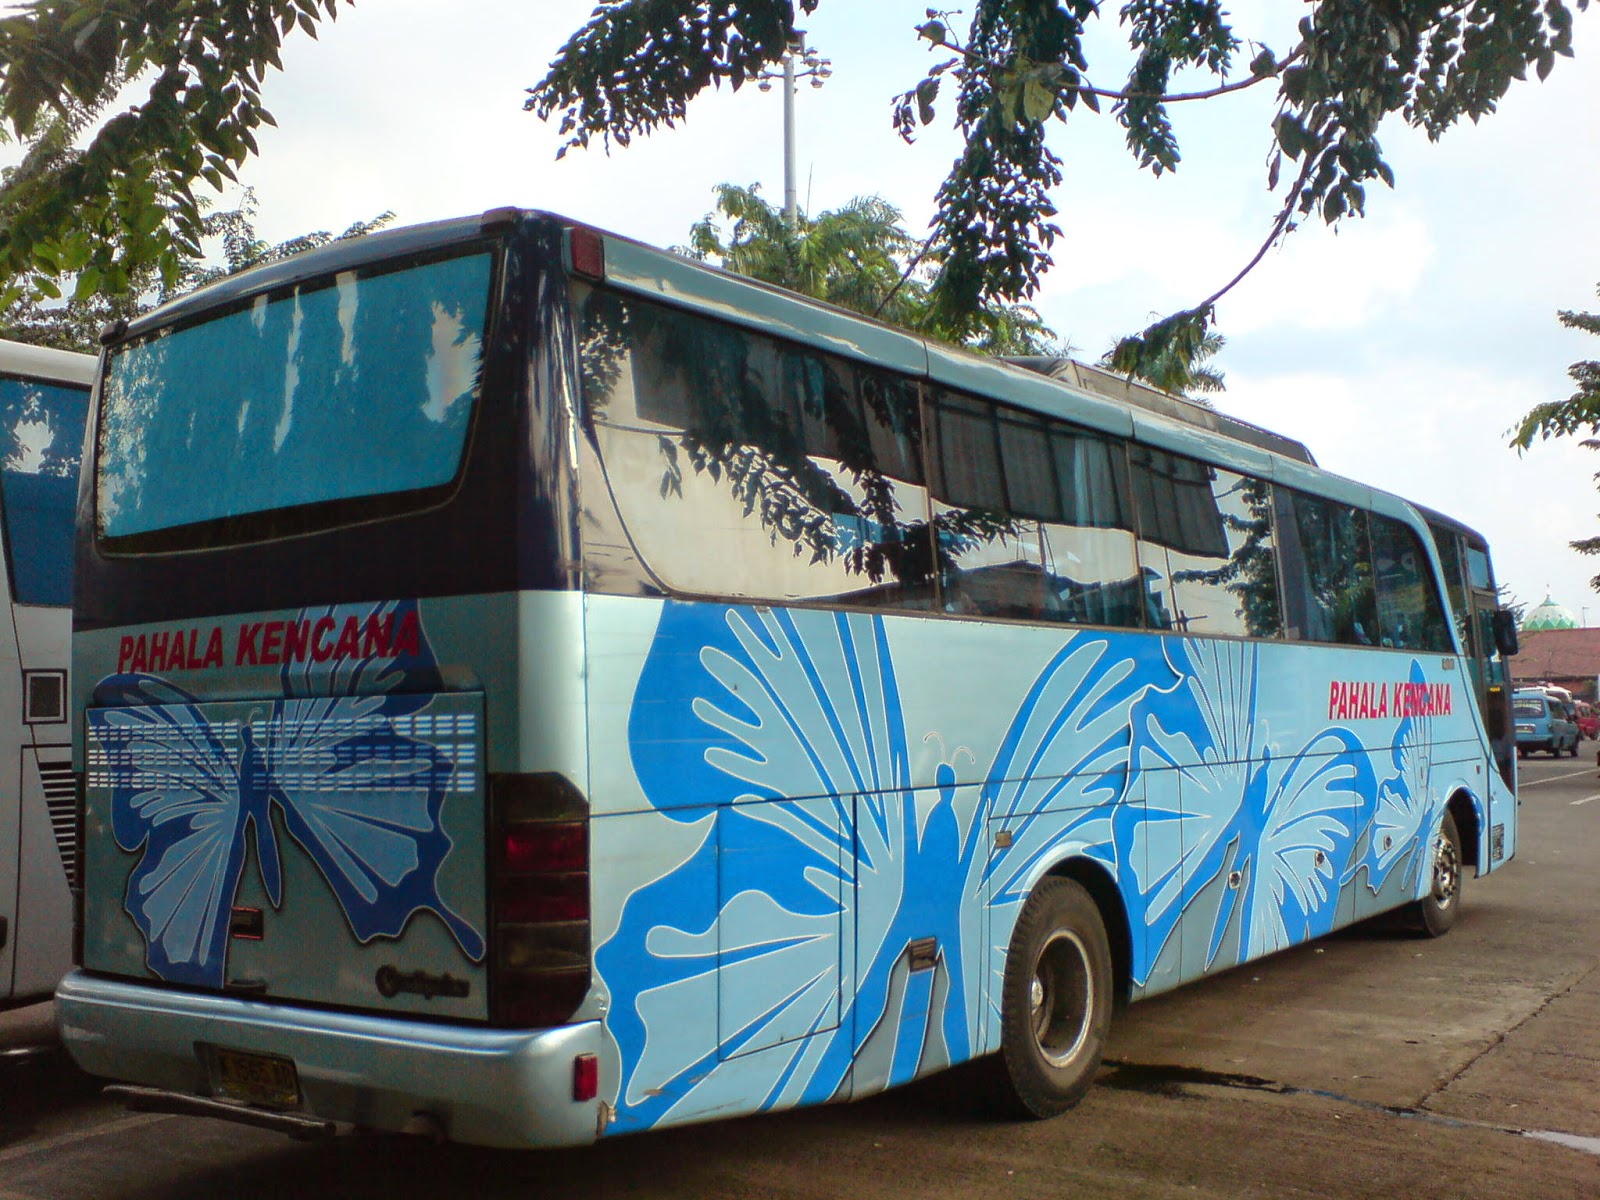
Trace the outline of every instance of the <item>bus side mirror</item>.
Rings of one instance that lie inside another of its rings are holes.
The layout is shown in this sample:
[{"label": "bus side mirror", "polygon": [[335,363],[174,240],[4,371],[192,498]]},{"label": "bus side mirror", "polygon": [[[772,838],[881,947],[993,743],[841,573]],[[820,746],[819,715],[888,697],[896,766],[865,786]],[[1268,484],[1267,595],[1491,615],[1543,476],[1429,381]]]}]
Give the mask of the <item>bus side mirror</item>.
[{"label": "bus side mirror", "polygon": [[1516,655],[1520,649],[1514,613],[1503,610],[1496,610],[1493,617],[1493,629],[1496,647],[1502,657],[1508,659]]}]

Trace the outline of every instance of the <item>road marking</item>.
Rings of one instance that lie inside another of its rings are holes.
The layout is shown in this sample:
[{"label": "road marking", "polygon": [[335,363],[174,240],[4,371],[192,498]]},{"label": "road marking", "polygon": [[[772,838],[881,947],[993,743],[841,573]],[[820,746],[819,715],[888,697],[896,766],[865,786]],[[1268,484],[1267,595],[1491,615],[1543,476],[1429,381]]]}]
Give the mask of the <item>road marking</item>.
[{"label": "road marking", "polygon": [[1580,777],[1592,774],[1596,771],[1594,767],[1570,772],[1560,775],[1537,780],[1522,780],[1519,775],[1518,790],[1539,786],[1546,784]]},{"label": "road marking", "polygon": [[1572,806],[1577,806],[1589,803],[1595,800],[1600,800],[1600,794],[1596,794],[1571,802]]}]

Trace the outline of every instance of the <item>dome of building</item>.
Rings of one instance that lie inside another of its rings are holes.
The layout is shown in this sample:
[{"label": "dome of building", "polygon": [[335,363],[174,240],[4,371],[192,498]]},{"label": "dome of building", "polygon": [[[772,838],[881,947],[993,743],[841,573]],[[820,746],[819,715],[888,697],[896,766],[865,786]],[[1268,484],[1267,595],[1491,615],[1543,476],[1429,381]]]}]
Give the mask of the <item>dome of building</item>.
[{"label": "dome of building", "polygon": [[1521,624],[1522,631],[1528,632],[1557,629],[1573,629],[1579,627],[1579,621],[1570,610],[1556,603],[1548,594],[1544,601],[1525,615]]}]

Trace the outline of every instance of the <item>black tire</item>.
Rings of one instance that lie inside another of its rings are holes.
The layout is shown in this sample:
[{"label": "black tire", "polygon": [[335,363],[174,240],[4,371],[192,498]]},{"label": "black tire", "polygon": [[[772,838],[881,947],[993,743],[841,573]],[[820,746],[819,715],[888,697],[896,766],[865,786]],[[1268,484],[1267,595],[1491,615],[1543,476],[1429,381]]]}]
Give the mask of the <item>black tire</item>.
[{"label": "black tire", "polygon": [[1449,931],[1454,923],[1461,904],[1462,862],[1460,838],[1453,815],[1445,812],[1438,837],[1433,842],[1429,865],[1430,879],[1430,893],[1415,904],[1412,910],[1424,934],[1429,937],[1440,937]]},{"label": "black tire", "polygon": [[1076,1104],[1094,1081],[1108,1035],[1113,1004],[1112,963],[1106,931],[1098,909],[1088,892],[1074,880],[1052,877],[1040,882],[1023,907],[1010,940],[1002,989],[1002,1049],[993,1061],[996,1104],[1010,1116],[1040,1118],[1055,1116]]}]

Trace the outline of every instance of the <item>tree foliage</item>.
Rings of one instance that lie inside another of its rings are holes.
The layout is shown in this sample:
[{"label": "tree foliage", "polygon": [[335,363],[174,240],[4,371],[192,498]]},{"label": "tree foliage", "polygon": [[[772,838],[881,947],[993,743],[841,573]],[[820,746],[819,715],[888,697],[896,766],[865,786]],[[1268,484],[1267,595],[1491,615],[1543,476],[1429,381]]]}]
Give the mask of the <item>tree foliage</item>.
[{"label": "tree foliage", "polygon": [[130,320],[160,304],[229,275],[329,243],[378,231],[394,219],[392,211],[353,224],[337,237],[329,231],[314,231],[274,244],[260,238],[254,224],[257,208],[253,192],[247,189],[237,207],[203,215],[200,253],[180,252],[175,278],[169,284],[154,263],[145,263],[130,273],[128,289],[114,294],[99,289],[82,295],[75,287],[61,300],[44,300],[34,295],[20,295],[0,313],[0,337],[67,350],[97,353],[100,333],[111,322]]},{"label": "tree foliage", "polygon": [[279,46],[296,28],[315,38],[318,21],[336,18],[340,0],[29,0],[0,21],[0,139],[22,143],[22,160],[0,175],[0,307],[24,298],[60,299],[62,279],[72,277],[79,302],[97,293],[126,294],[153,270],[168,288],[177,284],[185,259],[199,256],[207,216],[196,189],[202,182],[220,191],[257,147],[255,130],[273,122],[259,91],[268,68],[281,68]]},{"label": "tree foliage", "polygon": [[[1520,452],[1528,449],[1536,438],[1540,440],[1586,432],[1590,434],[1580,444],[1587,449],[1600,450],[1600,413],[1600,360],[1582,360],[1570,365],[1568,373],[1578,388],[1566,400],[1543,403],[1532,409],[1513,431],[1511,445]],[[1559,323],[1567,327],[1600,336],[1600,314],[1562,310],[1558,314]],[[1600,536],[1570,542],[1573,548],[1586,555],[1600,555]],[[1591,579],[1591,587],[1600,592],[1600,574]],[[1600,298],[1600,286],[1595,292]]]},{"label": "tree foliage", "polygon": [[[1364,213],[1370,183],[1394,184],[1377,136],[1383,121],[1395,117],[1436,139],[1456,122],[1490,114],[1512,83],[1532,70],[1542,79],[1571,47],[1572,5],[1561,0],[1310,0],[1290,46],[1272,49],[1235,28],[1222,0],[1127,0],[1115,10],[1092,0],[973,0],[967,32],[958,37],[952,14],[928,8],[916,34],[944,54],[921,80],[893,100],[893,122],[906,139],[934,120],[945,88],[954,90],[953,115],[965,146],[939,191],[931,252],[938,269],[929,291],[946,327],[957,328],[987,300],[1015,303],[1034,294],[1060,231],[1050,192],[1064,180],[1064,163],[1051,141],[1072,118],[1090,114],[1118,121],[1135,162],[1156,174],[1178,168],[1182,158],[1170,107],[1260,85],[1277,88],[1277,107],[1266,135],[1266,184],[1283,197],[1260,250],[1235,278],[1180,313],[1156,322],[1116,351],[1120,361],[1147,375],[1146,364],[1199,345],[1211,323],[1214,305],[1297,222],[1315,216],[1329,223]],[[814,12],[824,0],[601,0],[589,21],[568,40],[525,104],[542,118],[558,117],[569,147],[613,140],[620,143],[684,119],[689,102],[707,87],[725,82],[735,89],[779,60],[794,36],[797,16]],[[1094,81],[1085,48],[1088,24],[1116,12],[1135,58],[1125,84],[1108,88]],[[1209,74],[1219,82],[1208,90],[1173,92],[1173,76],[1185,71]]]},{"label": "tree foliage", "polygon": [[[1528,449],[1536,439],[1571,435],[1585,430],[1592,435],[1600,434],[1600,361],[1584,360],[1569,366],[1569,375],[1577,385],[1577,389],[1567,400],[1547,402],[1530,410],[1514,430],[1511,445],[1520,451]],[[1557,315],[1562,326],[1600,336],[1600,313],[1588,313],[1562,310]],[[1600,298],[1600,286],[1595,292]]]},{"label": "tree foliage", "polygon": [[995,355],[1035,355],[1065,353],[1059,339],[1030,305],[989,300],[952,328],[930,298],[934,267],[921,244],[903,227],[901,210],[879,197],[857,197],[840,208],[811,217],[802,212],[791,223],[760,195],[759,185],[744,187],[723,183],[715,189],[716,209],[692,227],[685,253],[694,258],[945,341]]}]

